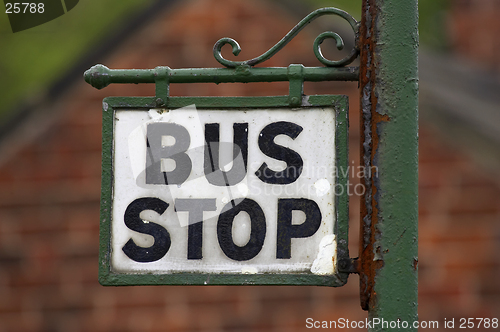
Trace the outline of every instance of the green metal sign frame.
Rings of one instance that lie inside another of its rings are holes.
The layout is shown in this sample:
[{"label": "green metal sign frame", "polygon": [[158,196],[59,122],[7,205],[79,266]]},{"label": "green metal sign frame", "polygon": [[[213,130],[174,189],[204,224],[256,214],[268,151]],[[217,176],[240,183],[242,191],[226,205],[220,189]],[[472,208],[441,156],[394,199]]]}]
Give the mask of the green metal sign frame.
[{"label": "green metal sign frame", "polygon": [[[115,112],[119,110],[143,110],[147,112],[155,102],[154,98],[120,97],[109,97],[104,100],[103,113],[103,142],[102,177],[99,276],[100,283],[104,285],[222,285],[308,285],[341,286],[347,282],[348,273],[340,272],[336,274],[324,276],[307,273],[279,274],[272,273],[248,275],[244,274],[211,274],[189,273],[157,274],[142,274],[120,273],[111,270],[111,227],[113,191],[113,160],[114,124]],[[242,111],[250,111],[255,109],[288,108],[292,111],[297,108],[290,107],[286,96],[274,97],[239,97],[227,98],[215,97],[174,97],[170,98],[174,109],[195,104],[198,111],[214,109],[220,110],[237,108]],[[347,97],[332,95],[310,96],[308,108],[319,107],[333,107],[336,112],[335,127],[336,151],[336,166],[342,169],[347,169],[348,163],[348,106]],[[337,240],[337,262],[343,262],[349,260],[348,247],[348,195],[335,195],[335,207],[336,219],[334,232]],[[336,172],[336,183],[346,187],[348,179],[343,172]]]},{"label": "green metal sign frame", "polygon": [[[311,272],[283,274],[268,273],[258,274],[214,274],[194,273],[148,274],[117,273],[111,269],[111,225],[113,190],[113,167],[114,115],[117,110],[148,110],[152,108],[175,109],[194,104],[199,111],[215,109],[220,110],[238,109],[244,111],[259,109],[286,108],[291,110],[318,107],[333,107],[335,111],[335,156],[337,169],[348,169],[348,101],[346,96],[334,95],[323,95],[305,96],[303,89],[304,81],[357,81],[359,77],[359,67],[342,67],[352,62],[359,54],[357,39],[359,23],[344,11],[334,8],[322,8],[308,15],[279,42],[272,48],[258,58],[240,62],[235,62],[224,59],[220,53],[223,45],[230,44],[233,48],[233,54],[237,55],[240,50],[238,43],[231,38],[223,38],[214,45],[214,57],[227,68],[203,68],[171,69],[167,67],[159,67],[147,70],[111,70],[102,65],[97,65],[85,72],[85,80],[94,87],[100,89],[111,83],[155,83],[157,94],[153,97],[108,97],[103,100],[102,175],[99,274],[100,283],[104,285],[302,285],[339,286],[346,284],[349,273],[355,272],[354,262],[349,258],[348,245],[348,194],[335,195],[335,209],[336,217],[334,233],[337,240],[337,273],[330,275],[316,275]],[[306,67],[294,64],[287,67],[271,68],[252,68],[251,66],[266,60],[281,49],[305,26],[317,17],[324,15],[337,15],[349,22],[355,34],[356,40],[354,48],[347,57],[339,61],[326,60],[321,53],[320,44],[327,38],[335,39],[338,49],[343,49],[343,42],[340,36],[333,32],[324,32],[317,37],[314,43],[314,55],[327,67]],[[169,97],[169,84],[174,83],[278,82],[289,81],[289,94],[285,96],[251,97]],[[343,172],[335,172],[336,184],[348,186],[348,176]]]}]

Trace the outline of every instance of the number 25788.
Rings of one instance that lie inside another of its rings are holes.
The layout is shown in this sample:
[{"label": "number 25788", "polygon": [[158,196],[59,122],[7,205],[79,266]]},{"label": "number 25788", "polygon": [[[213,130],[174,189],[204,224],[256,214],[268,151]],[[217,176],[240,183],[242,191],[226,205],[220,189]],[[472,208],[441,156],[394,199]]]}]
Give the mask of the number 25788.
[{"label": "number 25788", "polygon": [[29,13],[33,14],[40,13],[44,13],[45,9],[44,7],[44,3],[6,3],[5,12],[8,14],[15,14],[24,13],[22,14]]}]

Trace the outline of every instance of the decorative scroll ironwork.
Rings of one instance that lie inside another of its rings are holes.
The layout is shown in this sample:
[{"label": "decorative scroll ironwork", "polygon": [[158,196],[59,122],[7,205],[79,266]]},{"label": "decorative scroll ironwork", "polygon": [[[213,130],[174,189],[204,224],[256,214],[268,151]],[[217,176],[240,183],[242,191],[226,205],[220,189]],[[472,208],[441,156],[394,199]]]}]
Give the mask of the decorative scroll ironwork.
[{"label": "decorative scroll ironwork", "polygon": [[231,38],[222,38],[215,43],[213,50],[214,56],[219,63],[229,68],[237,67],[242,65],[253,66],[266,61],[283,48],[287,44],[307,25],[317,18],[324,15],[336,15],[341,17],[347,21],[353,29],[355,36],[355,41],[354,46],[349,55],[339,61],[334,61],[326,59],[321,52],[321,43],[326,39],[330,38],[335,40],[337,49],[342,50],[344,46],[344,42],[341,36],[335,32],[329,31],[321,33],[315,40],[313,46],[315,57],[323,64],[332,67],[341,67],[352,63],[357,57],[359,53],[358,42],[357,44],[359,23],[351,15],[344,11],[333,7],[322,8],[312,12],[303,19],[292,29],[277,43],[267,51],[258,57],[244,61],[233,61],[222,58],[221,50],[224,45],[228,44],[232,46],[232,53],[236,56],[240,53],[241,48],[237,42]]}]

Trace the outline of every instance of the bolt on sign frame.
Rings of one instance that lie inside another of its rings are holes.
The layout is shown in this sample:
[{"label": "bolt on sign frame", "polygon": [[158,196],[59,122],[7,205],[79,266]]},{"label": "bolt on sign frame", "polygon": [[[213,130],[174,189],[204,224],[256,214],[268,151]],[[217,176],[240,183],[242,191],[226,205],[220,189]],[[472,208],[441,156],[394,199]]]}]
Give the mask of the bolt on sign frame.
[{"label": "bolt on sign frame", "polygon": [[[353,265],[348,252],[348,194],[334,195],[331,205],[334,205],[335,220],[332,231],[336,239],[336,255],[329,260],[333,260],[334,272],[326,275],[315,274],[309,271],[301,271],[297,273],[278,272],[268,273],[227,273],[183,272],[167,273],[159,272],[123,273],[112,268],[112,214],[114,194],[114,168],[119,166],[114,162],[115,118],[117,112],[128,110],[142,110],[147,113],[151,109],[167,111],[181,108],[194,104],[199,111],[224,110],[252,111],[262,109],[278,109],[291,111],[306,110],[321,107],[333,108],[335,114],[334,143],[323,147],[335,150],[335,168],[345,170],[348,166],[348,104],[346,96],[332,95],[305,96],[303,90],[303,81],[357,81],[359,76],[359,67],[345,67],[356,59],[359,53],[357,45],[359,23],[350,15],[344,11],[334,8],[322,8],[311,13],[302,20],[284,37],[274,46],[259,57],[246,61],[237,62],[224,59],[221,54],[222,46],[230,44],[234,55],[238,55],[241,49],[237,42],[230,38],[222,38],[214,46],[214,56],[225,68],[203,68],[171,69],[167,67],[158,67],[148,70],[111,70],[102,65],[96,65],[84,73],[85,80],[94,87],[100,89],[111,83],[154,83],[156,87],[156,97],[108,97],[103,100],[103,147],[99,271],[99,280],[104,285],[240,285],[244,284],[269,285],[307,285],[340,286],[345,285],[349,273],[353,272]],[[316,18],[325,15],[336,15],[346,20],[353,29],[356,41],[349,55],[339,61],[328,60],[322,55],[320,45],[326,38],[334,39],[339,50],[344,46],[342,38],[336,33],[329,31],[321,34],[314,40],[314,54],[325,67],[305,67],[299,64],[292,64],[287,67],[257,68],[251,67],[268,59],[280,50],[308,24]],[[251,97],[169,97],[169,84],[174,83],[183,83],[270,82],[289,81],[289,96]],[[345,187],[349,184],[346,172],[335,172],[335,183]]]}]

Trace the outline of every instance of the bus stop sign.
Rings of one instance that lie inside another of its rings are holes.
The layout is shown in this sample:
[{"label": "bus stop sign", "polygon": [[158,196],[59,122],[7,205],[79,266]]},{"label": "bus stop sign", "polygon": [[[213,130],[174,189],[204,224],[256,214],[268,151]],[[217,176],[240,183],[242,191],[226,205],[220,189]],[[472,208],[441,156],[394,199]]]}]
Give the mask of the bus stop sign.
[{"label": "bus stop sign", "polygon": [[[332,8],[325,8],[310,14],[271,50],[258,58],[239,63],[223,59],[219,52],[224,44],[238,45],[233,39],[223,38],[214,47],[215,58],[228,68],[202,68],[172,69],[162,66],[151,70],[111,70],[101,65],[94,66],[84,74],[86,81],[99,89],[111,83],[156,83],[156,97],[107,97],[103,103],[103,146],[100,245],[100,282],[104,285],[151,285],[264,284],[341,286],[346,283],[351,261],[348,254],[348,103],[346,95],[303,95],[303,81],[358,80],[359,70],[355,67],[340,67],[354,60],[359,52],[356,48],[342,61],[328,61],[322,55],[318,47],[325,38],[341,38],[332,32],[320,34],[315,42],[315,55],[327,67],[306,67],[294,64],[286,68],[251,68],[255,64],[268,59],[314,18],[326,14],[334,14],[345,18],[355,30],[358,23],[345,12]],[[168,94],[170,83],[272,82],[289,80],[290,88],[288,96],[248,97],[173,97]]]}]

